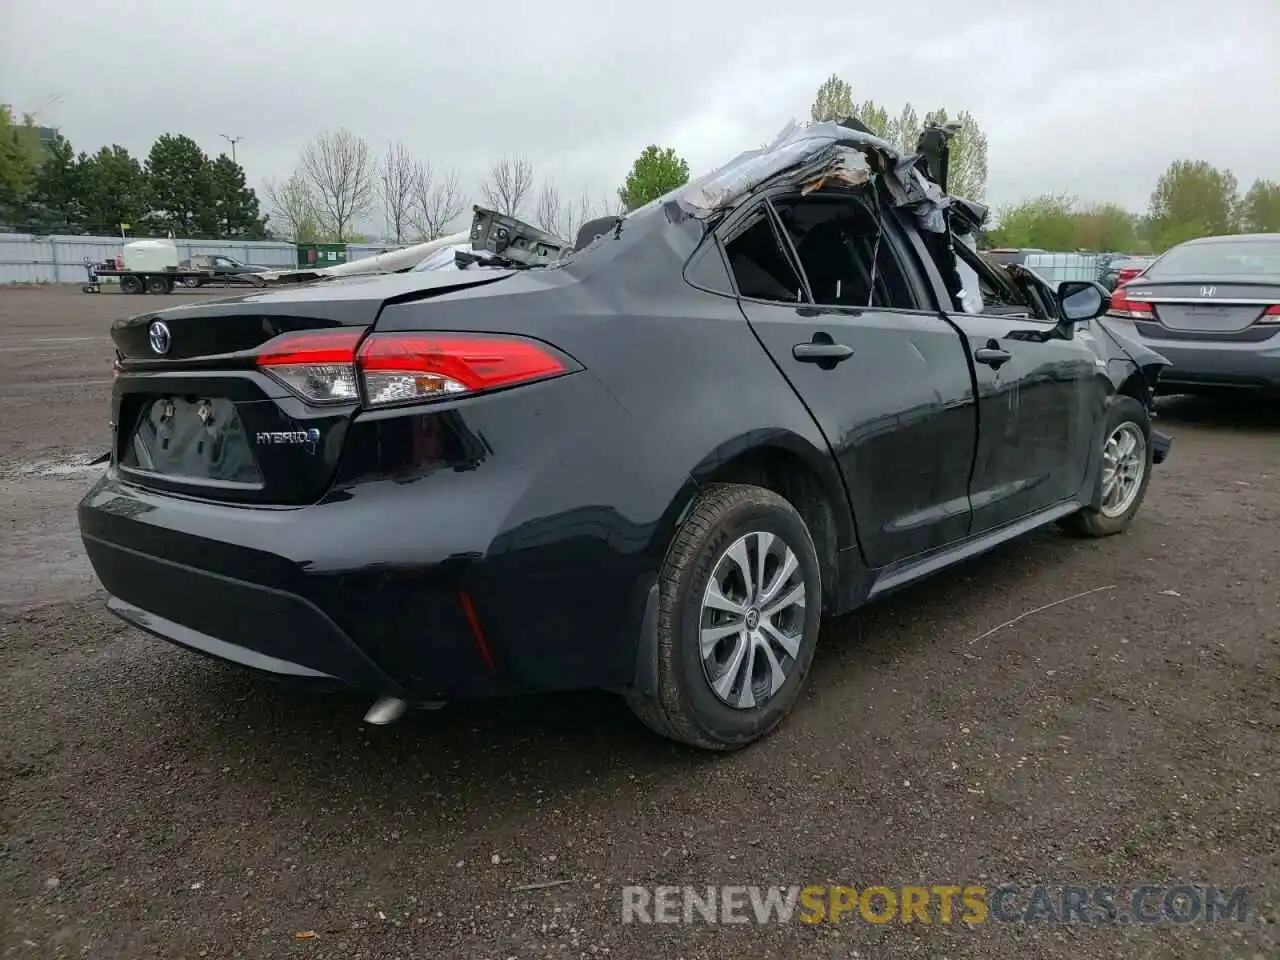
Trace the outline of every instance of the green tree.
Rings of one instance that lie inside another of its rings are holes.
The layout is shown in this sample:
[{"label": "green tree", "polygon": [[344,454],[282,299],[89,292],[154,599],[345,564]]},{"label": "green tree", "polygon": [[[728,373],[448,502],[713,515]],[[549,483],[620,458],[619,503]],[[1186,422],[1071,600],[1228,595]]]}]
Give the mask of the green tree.
[{"label": "green tree", "polygon": [[1280,183],[1259,179],[1252,184],[1240,204],[1240,226],[1244,231],[1252,233],[1269,233],[1280,232]]},{"label": "green tree", "polygon": [[82,226],[80,172],[72,145],[60,134],[56,134],[52,142],[48,144],[45,154],[36,174],[34,191],[35,201],[38,206],[43,228],[64,232],[77,232]]},{"label": "green tree", "polygon": [[1136,217],[1118,204],[1110,203],[1094,204],[1071,215],[1075,233],[1071,248],[1099,253],[1108,251],[1135,252],[1139,246]]},{"label": "green tree", "polygon": [[904,106],[899,115],[888,122],[884,138],[890,141],[903,153],[911,153],[915,152],[923,127],[922,121],[913,105],[908,102]]},{"label": "green tree", "polygon": [[833,73],[819,87],[810,110],[812,120],[820,122],[842,120],[854,114],[853,94],[851,85]]},{"label": "green tree", "polygon": [[89,233],[104,235],[119,234],[121,223],[127,223],[136,229],[147,210],[147,185],[142,165],[121,145],[100,148],[96,155],[90,156],[82,152],[77,162],[78,196],[84,227]]},{"label": "green tree", "polygon": [[815,121],[841,121],[852,117],[857,119],[876,135],[884,139],[891,139],[893,123],[886,108],[872,100],[866,100],[859,103],[854,103],[852,86],[833,73],[819,88],[810,109],[811,118]]},{"label": "green tree", "polygon": [[672,148],[662,149],[655,145],[648,145],[642,152],[635,162],[623,185],[618,191],[619,199],[627,211],[634,210],[687,183],[689,178],[689,168],[687,162],[678,156]]},{"label": "green tree", "polygon": [[0,226],[28,229],[32,216],[31,206],[41,154],[38,132],[31,115],[24,116],[20,121],[15,118],[9,105],[0,103]]},{"label": "green tree", "polygon": [[1217,169],[1207,162],[1184,160],[1174,161],[1160,177],[1150,199],[1149,216],[1154,236],[1161,250],[1193,238],[1234,233],[1236,228],[1235,217],[1237,182],[1232,171]]},{"label": "green tree", "polygon": [[204,235],[212,237],[257,240],[267,238],[265,219],[260,214],[260,205],[255,192],[247,186],[243,168],[225,154],[221,154],[206,165],[202,174],[207,181],[206,189],[210,202],[200,227]]},{"label": "green tree", "polygon": [[[892,144],[904,153],[914,153],[925,124],[945,125],[949,118],[945,107],[929,112],[922,121],[915,107],[908,101],[897,115],[891,115],[888,109],[872,100],[855,103],[851,84],[832,73],[819,87],[810,108],[811,118],[815,121],[831,121],[855,117],[874,133]],[[961,129],[951,142],[951,156],[948,171],[948,190],[953,194],[980,202],[985,198],[988,175],[988,140],[979,123],[968,111],[961,111],[955,118]]]},{"label": "green tree", "polygon": [[163,134],[154,142],[146,162],[148,194],[151,208],[147,219],[150,226],[158,231],[173,230],[177,236],[189,237],[206,232],[217,220],[211,195],[212,183],[205,170],[208,160],[204,152],[195,141],[184,135]]},{"label": "green tree", "polygon": [[997,213],[998,227],[988,233],[987,239],[992,246],[1017,248],[1030,247],[1061,251],[1075,249],[1074,197],[1047,194],[1001,208]]},{"label": "green tree", "polygon": [[872,133],[881,138],[887,140],[891,140],[891,121],[887,109],[870,99],[854,106],[852,116],[862,122]]}]

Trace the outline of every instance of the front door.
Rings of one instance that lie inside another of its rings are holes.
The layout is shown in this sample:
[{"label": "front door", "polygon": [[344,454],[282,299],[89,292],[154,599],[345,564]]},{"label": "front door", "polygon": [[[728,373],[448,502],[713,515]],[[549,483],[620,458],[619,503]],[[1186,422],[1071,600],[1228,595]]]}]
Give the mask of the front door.
[{"label": "front door", "polygon": [[976,374],[980,428],[970,493],[973,510],[973,533],[980,533],[1078,496],[1084,484],[1092,447],[1097,444],[1110,388],[1105,363],[1088,347],[1088,331],[1078,331],[1068,340],[1055,329],[1055,323],[1025,290],[977,254],[957,243],[956,251],[963,264],[961,274],[976,278],[982,298],[981,312],[950,311],[951,320],[964,332]]}]

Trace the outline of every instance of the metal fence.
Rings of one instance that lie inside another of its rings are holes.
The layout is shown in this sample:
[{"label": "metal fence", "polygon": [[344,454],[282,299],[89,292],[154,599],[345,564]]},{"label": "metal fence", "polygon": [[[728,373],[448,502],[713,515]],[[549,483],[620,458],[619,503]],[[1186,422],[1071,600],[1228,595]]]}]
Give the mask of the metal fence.
[{"label": "metal fence", "polygon": [[[119,256],[124,242],[119,238],[96,236],[41,236],[17,234],[0,234],[0,284],[83,282],[86,278],[84,258],[96,262]],[[289,267],[297,264],[296,246],[288,242],[260,242],[175,239],[179,260],[195,255],[226,255],[251,263],[277,267]]]},{"label": "metal fence", "polygon": [[[85,279],[84,258],[96,262],[119,256],[123,243],[119,238],[96,236],[42,236],[0,233],[0,284],[23,283],[78,283]],[[289,267],[297,264],[297,249],[293,243],[276,241],[262,242],[176,239],[179,260],[195,255],[226,255],[251,263],[274,267]],[[1032,253],[1026,255],[1023,264],[1054,284],[1067,280],[1096,280],[1101,272],[1100,256],[1074,253]],[[351,243],[346,246],[348,261],[364,259],[395,248],[394,244]]]},{"label": "metal fence", "polygon": [[1101,268],[1098,255],[1070,253],[1029,253],[1022,262],[1023,266],[1034,271],[1050,283],[1055,285],[1068,280],[1098,280]]},{"label": "metal fence", "polygon": [[397,249],[397,245],[393,243],[387,244],[349,243],[347,247],[347,262],[372,257],[390,250]]}]

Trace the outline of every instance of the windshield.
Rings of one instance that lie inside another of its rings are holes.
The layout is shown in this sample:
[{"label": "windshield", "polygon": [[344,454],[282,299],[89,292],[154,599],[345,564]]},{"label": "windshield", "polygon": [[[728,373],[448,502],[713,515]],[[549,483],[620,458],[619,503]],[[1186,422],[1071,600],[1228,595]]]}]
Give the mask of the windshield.
[{"label": "windshield", "polygon": [[1280,236],[1264,238],[1231,240],[1184,244],[1169,251],[1145,272],[1145,276],[1151,279],[1178,276],[1280,275]]}]

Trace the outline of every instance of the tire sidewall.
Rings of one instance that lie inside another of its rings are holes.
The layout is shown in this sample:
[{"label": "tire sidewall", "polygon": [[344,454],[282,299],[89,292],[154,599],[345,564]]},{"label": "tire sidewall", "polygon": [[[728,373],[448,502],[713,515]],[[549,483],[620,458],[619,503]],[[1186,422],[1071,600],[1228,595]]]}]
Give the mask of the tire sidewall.
[{"label": "tire sidewall", "polygon": [[[738,503],[717,520],[697,550],[677,590],[676,617],[673,625],[675,638],[672,663],[683,702],[687,705],[693,722],[715,740],[733,744],[746,743],[767,733],[785,717],[799,696],[813,659],[821,618],[822,591],[820,566],[812,539],[800,515],[784,500],[780,506],[757,502]],[[763,706],[741,711],[722,702],[711,688],[705,676],[700,651],[700,626],[703,595],[718,561],[736,540],[752,532],[769,532],[781,538],[796,555],[806,587],[804,630],[799,656],[779,691]]]}]

